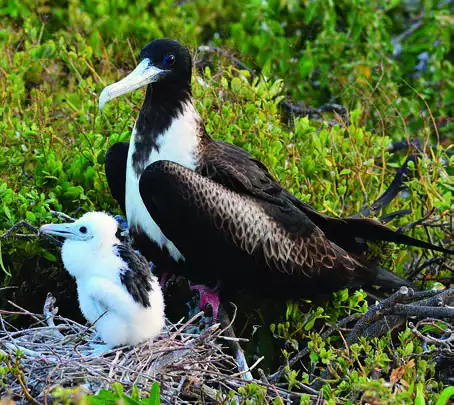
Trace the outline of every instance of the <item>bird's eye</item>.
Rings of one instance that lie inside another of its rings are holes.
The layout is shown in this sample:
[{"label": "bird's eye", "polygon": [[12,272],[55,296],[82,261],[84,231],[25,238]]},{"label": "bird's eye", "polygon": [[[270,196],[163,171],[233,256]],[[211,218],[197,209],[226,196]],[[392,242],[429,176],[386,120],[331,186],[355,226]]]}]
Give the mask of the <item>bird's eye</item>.
[{"label": "bird's eye", "polygon": [[87,232],[87,228],[84,226],[83,226],[79,228],[79,231],[84,234]]},{"label": "bird's eye", "polygon": [[174,65],[175,61],[175,56],[173,55],[166,55],[164,58],[162,63],[163,67],[170,67]]}]

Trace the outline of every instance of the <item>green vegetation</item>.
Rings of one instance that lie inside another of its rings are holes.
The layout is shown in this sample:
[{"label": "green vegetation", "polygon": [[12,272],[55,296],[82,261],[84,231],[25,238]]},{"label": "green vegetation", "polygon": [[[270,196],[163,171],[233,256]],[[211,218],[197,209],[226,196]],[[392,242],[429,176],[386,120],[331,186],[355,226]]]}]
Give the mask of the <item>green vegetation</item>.
[{"label": "green vegetation", "polygon": [[87,402],[93,405],[116,404],[119,400],[123,400],[123,403],[130,405],[160,405],[161,403],[159,397],[159,385],[156,381],[152,386],[149,396],[144,397],[146,398],[141,398],[140,394],[137,389],[133,389],[133,391],[130,396],[124,393],[123,388],[120,384],[116,383],[113,386],[114,392],[103,390],[95,396],[89,397]]},{"label": "green vegetation", "polygon": [[[336,2],[283,0],[222,1],[195,0],[186,2],[141,0],[130,2],[124,0],[16,1],[4,0],[0,2],[2,18],[0,68],[0,146],[0,234],[22,219],[35,226],[52,221],[51,208],[74,216],[91,209],[120,213],[108,190],[104,172],[104,153],[111,144],[128,139],[143,97],[141,90],[108,104],[102,116],[96,107],[101,89],[133,69],[140,48],[154,38],[171,36],[190,46],[199,62],[192,82],[196,104],[211,136],[239,145],[264,162],[292,193],[326,214],[348,216],[358,212],[366,201],[369,205],[384,192],[407,157],[408,148],[397,154],[386,150],[393,142],[418,139],[424,157],[410,167],[411,176],[405,181],[406,191],[380,213],[409,209],[410,215],[398,217],[390,224],[394,228],[412,223],[434,208],[441,221],[448,221],[452,203],[453,164],[452,109],[454,98],[454,80],[451,41],[454,27],[446,2],[390,0],[385,2],[354,0]],[[407,326],[397,336],[389,334],[369,341],[362,339],[344,351],[340,333],[323,340],[319,334],[329,325],[352,313],[368,311],[364,292],[339,291],[328,304],[309,308],[294,302],[270,327],[276,339],[287,343],[283,357],[292,357],[298,346],[309,342],[310,353],[304,360],[306,369],[288,369],[288,388],[297,391],[328,367],[337,371],[321,390],[328,403],[351,403],[361,399],[373,403],[447,403],[449,395],[437,377],[433,360],[436,353],[422,354],[426,349]],[[5,298],[13,298],[29,309],[39,311],[50,285],[60,288],[59,300],[68,299],[69,279],[62,279],[57,257],[41,239],[8,238],[1,241],[0,275],[3,285],[21,286],[18,290],[6,290]],[[336,115],[325,115],[322,119],[296,118],[282,109],[280,101],[289,99],[314,108],[334,101],[349,110],[348,121]],[[381,250],[384,266],[404,276],[421,252],[391,245]],[[210,43],[230,51],[245,64],[264,76],[260,79],[233,65],[230,58],[196,50],[198,45]],[[450,274],[444,269],[433,273],[429,265],[422,272],[417,282],[423,287],[441,286]],[[257,386],[247,387],[239,396],[259,404],[264,397]],[[451,236],[440,227],[429,230],[434,241],[449,243]],[[424,227],[412,227],[411,236],[428,239]],[[116,398],[123,398],[125,403],[159,403],[125,400],[116,386]]]}]

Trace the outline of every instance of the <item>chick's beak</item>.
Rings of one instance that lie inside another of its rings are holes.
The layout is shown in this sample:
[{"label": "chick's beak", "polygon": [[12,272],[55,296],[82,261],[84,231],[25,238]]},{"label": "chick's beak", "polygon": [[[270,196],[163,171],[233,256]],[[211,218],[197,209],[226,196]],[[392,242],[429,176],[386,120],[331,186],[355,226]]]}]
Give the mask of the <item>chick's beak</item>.
[{"label": "chick's beak", "polygon": [[39,232],[41,234],[47,234],[59,236],[67,238],[74,234],[71,224],[48,224],[40,227]]}]

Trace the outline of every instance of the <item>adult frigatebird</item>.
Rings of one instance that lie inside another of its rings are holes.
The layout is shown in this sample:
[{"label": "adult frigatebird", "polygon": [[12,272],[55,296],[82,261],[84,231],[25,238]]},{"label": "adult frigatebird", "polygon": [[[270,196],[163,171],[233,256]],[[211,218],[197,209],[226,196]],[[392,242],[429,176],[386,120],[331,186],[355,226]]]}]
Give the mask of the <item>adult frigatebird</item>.
[{"label": "adult frigatebird", "polygon": [[[126,214],[131,236],[139,250],[155,263],[158,269],[184,275],[194,282],[216,285],[223,291],[243,289],[266,295],[297,297],[336,290],[346,286],[376,284],[391,287],[403,285],[406,281],[366,260],[367,241],[390,241],[445,252],[449,250],[395,232],[373,220],[331,218],[317,212],[284,189],[272,176],[264,165],[239,147],[209,138],[200,116],[194,107],[191,89],[192,60],[189,51],[175,40],[161,39],[151,42],[141,50],[139,66],[123,80],[104,88],[99,101],[100,110],[110,99],[147,85],[145,98],[129,142],[112,145],[106,156],[106,173],[111,192]],[[206,287],[196,286],[203,296],[201,302],[212,304],[215,317],[218,302]]]}]

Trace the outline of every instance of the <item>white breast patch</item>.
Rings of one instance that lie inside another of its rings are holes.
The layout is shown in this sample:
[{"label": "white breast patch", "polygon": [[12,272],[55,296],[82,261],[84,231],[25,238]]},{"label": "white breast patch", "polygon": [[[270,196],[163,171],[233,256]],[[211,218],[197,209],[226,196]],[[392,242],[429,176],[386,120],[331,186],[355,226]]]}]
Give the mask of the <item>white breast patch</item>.
[{"label": "white breast patch", "polygon": [[[163,134],[158,137],[156,141],[159,151],[153,149],[144,167],[145,168],[149,165],[159,160],[166,160],[178,163],[192,170],[196,168],[196,151],[198,143],[198,136],[197,131],[198,125],[197,120],[198,114],[193,105],[192,102],[188,102],[185,106],[181,115],[173,120],[172,124]],[[126,196],[125,200],[127,219],[129,227],[136,225],[143,229],[147,236],[154,241],[162,248],[165,246],[173,259],[177,261],[186,259],[171,241],[167,239],[158,226],[151,217],[142,200],[139,190],[139,177],[137,176],[132,164],[132,157],[135,151],[135,143],[136,129],[134,128],[131,139],[130,144],[127,163],[126,186]]]}]

